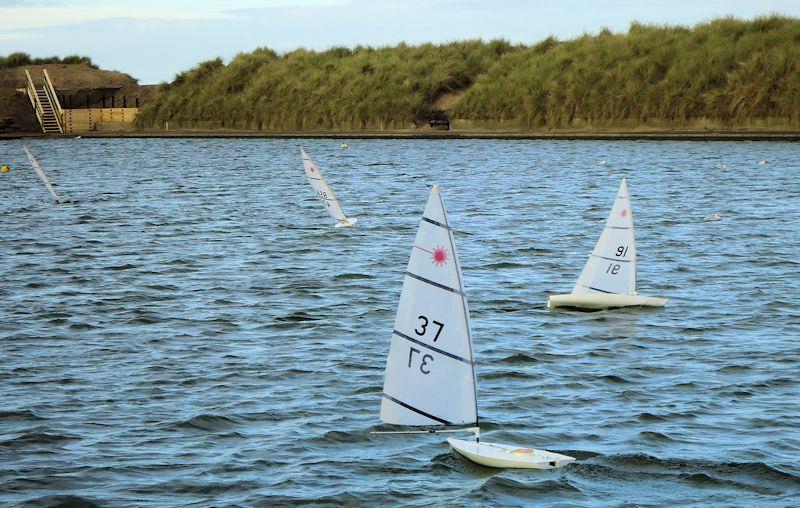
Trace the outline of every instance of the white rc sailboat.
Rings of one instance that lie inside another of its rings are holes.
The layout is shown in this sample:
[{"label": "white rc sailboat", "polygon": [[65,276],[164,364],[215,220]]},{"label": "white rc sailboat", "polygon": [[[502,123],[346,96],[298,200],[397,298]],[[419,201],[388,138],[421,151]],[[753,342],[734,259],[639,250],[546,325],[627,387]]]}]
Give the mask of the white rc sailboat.
[{"label": "white rc sailboat", "polygon": [[462,276],[453,238],[438,185],[434,185],[428,201],[413,246],[402,289],[387,362],[379,420],[388,424],[428,428],[384,433],[398,433],[475,432],[475,440],[447,439],[450,446],[460,454],[479,464],[492,467],[550,469],[564,466],[576,459],[551,452],[480,441],[473,353],[470,334],[469,315]]},{"label": "white rc sailboat", "polygon": [[56,202],[60,204],[64,202],[61,198],[56,192],[51,182],[41,166],[38,161],[27,147],[23,147],[30,162],[38,176],[50,193]]},{"label": "white rc sailboat", "polygon": [[323,204],[328,213],[337,221],[336,227],[348,227],[352,226],[357,222],[357,218],[347,218],[338,200],[319,169],[301,146],[301,152],[305,173],[309,183],[314,191],[316,196]]},{"label": "white rc sailboat", "polygon": [[547,306],[551,308],[558,307],[567,307],[591,309],[602,309],[615,307],[638,306],[662,307],[668,302],[667,298],[638,295],[636,289],[636,249],[632,211],[625,177],[623,177],[608,220],[598,241],[570,294],[552,295],[548,298]]}]

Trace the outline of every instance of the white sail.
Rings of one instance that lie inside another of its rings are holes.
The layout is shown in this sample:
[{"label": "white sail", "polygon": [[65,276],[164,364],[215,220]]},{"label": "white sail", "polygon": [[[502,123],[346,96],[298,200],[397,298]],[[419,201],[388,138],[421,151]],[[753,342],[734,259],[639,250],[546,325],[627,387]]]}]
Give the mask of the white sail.
[{"label": "white sail", "polygon": [[306,176],[308,181],[315,193],[315,196],[321,201],[331,217],[340,222],[347,221],[346,217],[339,202],[336,198],[332,190],[327,183],[322,173],[303,148],[300,149]]},{"label": "white sail", "polygon": [[387,362],[380,416],[382,422],[401,425],[477,425],[477,402],[468,309],[461,272],[453,238],[438,185],[431,192],[414,242],[402,289]]},{"label": "white sail", "polygon": [[53,187],[49,179],[35,157],[27,147],[24,147],[27,156],[35,171],[41,180],[49,191],[56,202],[61,203],[61,199],[56,192]]},{"label": "white sail", "polygon": [[632,210],[625,177],[623,178],[606,225],[579,278],[571,293],[575,294],[598,293],[636,294],[636,251]]}]

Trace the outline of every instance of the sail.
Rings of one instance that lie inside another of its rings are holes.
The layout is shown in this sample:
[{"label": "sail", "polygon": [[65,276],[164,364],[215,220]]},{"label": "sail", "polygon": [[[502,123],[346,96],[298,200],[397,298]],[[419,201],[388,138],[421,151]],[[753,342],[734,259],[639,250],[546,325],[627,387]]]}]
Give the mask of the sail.
[{"label": "sail", "polygon": [[322,173],[310,158],[303,148],[300,149],[306,176],[317,198],[321,201],[331,217],[340,222],[347,219],[341,207],[332,190],[327,183]]},{"label": "sail", "polygon": [[30,150],[26,147],[24,147],[27,156],[35,171],[46,187],[49,191],[56,202],[61,203],[61,199],[56,192],[53,187],[49,179],[44,172],[43,168],[41,166]]},{"label": "sail", "polygon": [[597,293],[636,294],[636,251],[632,211],[626,181],[623,177],[609,217],[601,235],[574,287],[572,293]]},{"label": "sail", "polygon": [[380,415],[381,422],[403,425],[477,425],[477,405],[468,309],[461,272],[453,238],[438,185],[431,192],[415,239],[403,284],[387,361]]}]

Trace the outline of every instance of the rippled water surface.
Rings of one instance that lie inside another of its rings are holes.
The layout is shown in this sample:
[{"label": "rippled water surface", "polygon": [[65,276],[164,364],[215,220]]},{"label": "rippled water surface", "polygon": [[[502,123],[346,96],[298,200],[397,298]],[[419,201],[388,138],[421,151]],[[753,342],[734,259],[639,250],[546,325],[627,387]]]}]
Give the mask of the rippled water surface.
[{"label": "rippled water surface", "polygon": [[[736,142],[387,141],[350,140],[346,151],[334,140],[302,141],[328,177],[347,213],[360,219],[356,228],[335,230],[304,179],[297,140],[92,140],[27,141],[69,204],[54,205],[26,161],[20,141],[0,142],[0,162],[13,166],[0,180],[0,504],[86,500],[101,505],[271,505],[309,502],[390,505],[738,505],[797,506],[800,502],[800,147],[796,144]],[[385,360],[403,276],[421,212],[433,182],[440,182],[460,254],[471,311],[480,409],[485,439],[554,450],[580,459],[566,468],[544,472],[482,468],[452,454],[441,435],[376,436]],[[636,226],[640,293],[672,298],[666,308],[584,312],[545,309],[547,293],[569,292],[599,234],[622,176],[628,177]],[[702,221],[715,212],[721,221]]]}]

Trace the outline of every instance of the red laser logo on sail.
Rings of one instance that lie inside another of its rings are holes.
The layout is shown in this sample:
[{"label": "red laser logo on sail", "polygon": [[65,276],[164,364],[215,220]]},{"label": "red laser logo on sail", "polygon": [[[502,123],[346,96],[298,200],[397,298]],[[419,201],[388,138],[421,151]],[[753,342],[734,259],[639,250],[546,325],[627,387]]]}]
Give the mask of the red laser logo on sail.
[{"label": "red laser logo on sail", "polygon": [[309,169],[309,171],[313,173],[315,170],[316,169],[312,166],[310,166]]},{"label": "red laser logo on sail", "polygon": [[628,212],[626,211],[628,210],[624,209],[620,212],[620,214],[622,217],[626,217]]},{"label": "red laser logo on sail", "polygon": [[442,246],[437,246],[434,250],[432,254],[432,259],[433,263],[439,266],[446,264],[448,257],[448,253],[447,249]]}]

